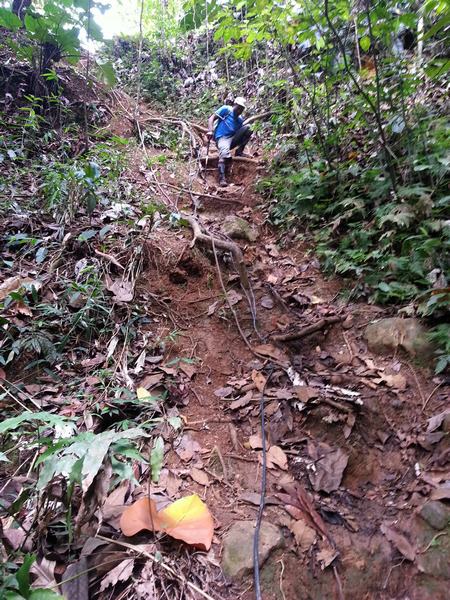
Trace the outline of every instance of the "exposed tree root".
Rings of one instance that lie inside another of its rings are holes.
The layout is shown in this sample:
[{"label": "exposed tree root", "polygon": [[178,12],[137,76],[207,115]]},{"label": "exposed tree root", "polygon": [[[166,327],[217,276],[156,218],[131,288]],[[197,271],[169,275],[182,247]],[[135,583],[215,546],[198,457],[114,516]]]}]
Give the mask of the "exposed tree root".
[{"label": "exposed tree root", "polygon": [[214,249],[214,247],[230,252],[232,255],[240,277],[241,284],[246,291],[250,292],[250,283],[242,252],[239,246],[235,243],[231,241],[221,239],[202,232],[200,225],[196,219],[191,215],[181,213],[181,218],[187,221],[193,232],[194,236],[191,243],[191,247],[195,246],[196,241],[207,245]]},{"label": "exposed tree root", "polygon": [[277,342],[286,342],[298,340],[303,338],[324,328],[329,325],[337,323],[343,320],[343,317],[339,316],[333,316],[320,319],[318,322],[303,328],[303,329],[295,331],[290,333],[277,335],[272,336],[272,339]]},{"label": "exposed tree root", "polygon": [[[235,156],[232,158],[233,162],[237,162],[245,164],[251,164],[259,166],[263,164],[261,161],[247,157],[239,156]],[[218,161],[219,156],[215,154],[216,155],[210,155],[200,158],[200,162],[210,164],[211,161]]]}]

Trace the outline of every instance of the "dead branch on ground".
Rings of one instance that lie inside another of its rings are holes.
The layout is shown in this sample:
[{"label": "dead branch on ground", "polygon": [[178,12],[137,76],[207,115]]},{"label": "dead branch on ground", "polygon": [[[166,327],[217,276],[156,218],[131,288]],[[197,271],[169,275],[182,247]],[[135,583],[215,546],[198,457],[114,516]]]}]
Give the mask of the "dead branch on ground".
[{"label": "dead branch on ground", "polygon": [[331,317],[326,317],[313,324],[296,331],[290,333],[277,335],[272,336],[272,339],[277,342],[285,342],[294,341],[305,337],[311,334],[319,331],[330,325],[337,323],[343,320],[343,317],[339,316],[333,316]]}]

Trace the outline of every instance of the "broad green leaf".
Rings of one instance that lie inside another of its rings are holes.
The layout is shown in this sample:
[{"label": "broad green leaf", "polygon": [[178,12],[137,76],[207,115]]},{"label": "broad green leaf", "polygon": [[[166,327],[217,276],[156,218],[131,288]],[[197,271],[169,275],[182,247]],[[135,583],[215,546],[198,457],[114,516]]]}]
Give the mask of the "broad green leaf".
[{"label": "broad green leaf", "polygon": [[176,430],[180,429],[182,424],[182,420],[180,417],[176,416],[172,417],[169,417],[168,420],[169,425],[175,429]]},{"label": "broad green leaf", "polygon": [[152,481],[156,483],[159,481],[160,474],[164,458],[164,441],[162,437],[158,436],[155,440],[152,448],[150,461],[151,465]]},{"label": "broad green leaf", "polygon": [[426,65],[425,70],[426,74],[432,79],[438,79],[436,78],[447,76],[447,74],[450,69],[450,59],[446,59],[436,59],[431,61]]},{"label": "broad green leaf", "polygon": [[117,80],[115,70],[113,65],[111,61],[103,63],[97,63],[100,71],[101,77],[105,84],[112,88],[116,84]]},{"label": "broad green leaf", "polygon": [[40,421],[46,425],[50,426],[61,425],[66,425],[71,422],[66,418],[43,411],[34,413],[30,412],[25,412],[18,416],[3,420],[0,424],[0,434],[15,429],[24,422]]},{"label": "broad green leaf", "polygon": [[446,368],[450,361],[447,357],[442,357],[437,361],[435,369],[435,373],[438,374],[442,373]]},{"label": "broad green leaf", "polygon": [[13,31],[16,31],[22,27],[22,23],[18,16],[11,12],[10,8],[6,8],[0,7],[0,26],[1,26]]},{"label": "broad green leaf", "polygon": [[77,240],[83,242],[87,241],[91,239],[97,235],[98,231],[96,230],[90,229],[92,230],[87,230],[82,232],[78,237]]},{"label": "broad green leaf", "polygon": [[4,595],[5,600],[24,600],[24,597],[16,591],[8,590],[5,592],[5,597]]},{"label": "broad green leaf", "polygon": [[442,29],[450,25],[450,11],[441,18],[424,34],[423,39],[426,40],[434,36]]},{"label": "broad green leaf", "polygon": [[[85,455],[81,472],[82,480],[82,488],[85,493],[97,474],[102,465],[104,459],[112,443],[121,439],[132,439],[146,436],[145,432],[139,428],[133,428],[122,432],[108,431],[102,433],[95,436],[95,442],[91,443]],[[70,448],[65,451],[70,450]]]},{"label": "broad green leaf", "polygon": [[49,589],[36,589],[31,592],[27,600],[65,600],[62,596],[53,591]]},{"label": "broad green leaf", "polygon": [[28,598],[30,587],[30,570],[32,565],[36,559],[36,555],[28,554],[24,556],[23,562],[21,566],[18,570],[16,574],[16,579],[18,583],[19,590],[24,598]]},{"label": "broad green leaf", "polygon": [[378,285],[378,287],[381,291],[386,292],[386,293],[390,291],[390,286],[385,282],[380,282]]}]

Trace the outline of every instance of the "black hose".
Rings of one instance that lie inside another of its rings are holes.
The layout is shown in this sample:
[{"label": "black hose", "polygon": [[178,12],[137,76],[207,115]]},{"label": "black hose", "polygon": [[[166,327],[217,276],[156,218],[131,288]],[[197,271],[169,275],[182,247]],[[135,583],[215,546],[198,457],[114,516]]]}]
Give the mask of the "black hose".
[{"label": "black hose", "polygon": [[262,437],[262,474],[261,481],[260,502],[258,510],[253,542],[253,565],[255,592],[256,600],[262,600],[260,581],[259,558],[259,537],[260,529],[265,503],[266,483],[267,467],[265,427],[265,419],[264,400],[265,390],[273,374],[274,367],[272,366],[261,393],[260,402],[260,417]]}]

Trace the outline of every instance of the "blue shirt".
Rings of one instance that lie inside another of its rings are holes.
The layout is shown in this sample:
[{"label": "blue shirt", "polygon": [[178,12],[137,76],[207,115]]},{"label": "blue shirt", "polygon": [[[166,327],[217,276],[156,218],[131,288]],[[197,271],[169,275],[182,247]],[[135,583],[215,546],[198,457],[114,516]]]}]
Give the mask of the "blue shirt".
[{"label": "blue shirt", "polygon": [[224,105],[214,113],[218,116],[218,122],[214,132],[214,139],[217,140],[222,137],[229,137],[234,135],[244,124],[244,119],[240,116],[236,116],[232,106]]}]

